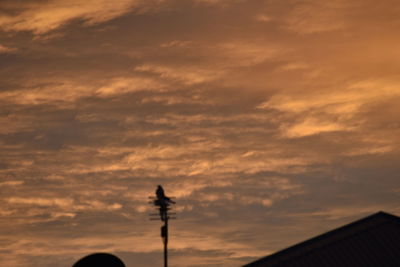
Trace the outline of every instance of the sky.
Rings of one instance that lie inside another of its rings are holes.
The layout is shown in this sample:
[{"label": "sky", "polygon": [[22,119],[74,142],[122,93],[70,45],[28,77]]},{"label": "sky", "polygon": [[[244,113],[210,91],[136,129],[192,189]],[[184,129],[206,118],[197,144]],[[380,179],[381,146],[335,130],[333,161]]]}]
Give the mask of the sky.
[{"label": "sky", "polygon": [[121,258],[127,266],[162,266],[161,221],[149,221],[149,214],[155,211],[147,201],[160,183],[168,194],[176,198],[177,219],[170,222],[170,266],[238,266],[381,210],[400,216],[400,3],[396,0],[373,1],[369,0],[127,0],[0,0],[0,265],[14,267],[53,267],[70,266],[81,257],[94,252],[110,252]]}]

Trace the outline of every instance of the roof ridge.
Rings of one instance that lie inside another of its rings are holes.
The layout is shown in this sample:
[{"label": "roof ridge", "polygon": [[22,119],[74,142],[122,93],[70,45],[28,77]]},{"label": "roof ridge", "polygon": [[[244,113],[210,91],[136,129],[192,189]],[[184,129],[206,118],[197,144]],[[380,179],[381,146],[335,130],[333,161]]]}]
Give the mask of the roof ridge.
[{"label": "roof ridge", "polygon": [[[246,265],[250,267],[254,263],[256,263],[267,260],[276,261],[285,256],[290,258],[286,259],[288,260],[295,258],[305,251],[309,251],[316,248],[324,247],[350,236],[361,233],[362,232],[385,223],[392,221],[396,222],[400,224],[400,217],[393,215],[383,211],[380,211],[360,219],[344,225],[311,238],[279,251],[275,253],[262,258],[255,261]],[[359,228],[355,233],[354,228]]]}]

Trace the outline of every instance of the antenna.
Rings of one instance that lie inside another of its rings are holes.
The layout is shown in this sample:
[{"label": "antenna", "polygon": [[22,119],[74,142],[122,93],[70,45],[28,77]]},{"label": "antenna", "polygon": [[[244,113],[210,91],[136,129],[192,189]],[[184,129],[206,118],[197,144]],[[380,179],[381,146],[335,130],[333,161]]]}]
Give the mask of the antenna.
[{"label": "antenna", "polygon": [[168,243],[168,221],[171,219],[176,219],[176,217],[170,217],[176,215],[176,213],[172,213],[168,212],[172,209],[172,204],[175,204],[175,201],[171,200],[171,198],[166,196],[163,189],[161,185],[158,185],[156,192],[156,197],[150,196],[149,199],[150,199],[149,203],[156,207],[159,212],[158,214],[156,213],[150,214],[150,220],[158,220],[158,215],[160,220],[165,223],[161,228],[161,237],[163,242],[164,248],[164,267],[168,267],[168,249],[167,251]]}]

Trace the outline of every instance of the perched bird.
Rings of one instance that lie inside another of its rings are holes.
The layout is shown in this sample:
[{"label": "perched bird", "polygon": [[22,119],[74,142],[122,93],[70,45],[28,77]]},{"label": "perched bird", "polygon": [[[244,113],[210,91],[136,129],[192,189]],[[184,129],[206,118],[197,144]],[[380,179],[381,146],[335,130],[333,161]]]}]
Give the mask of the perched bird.
[{"label": "perched bird", "polygon": [[156,192],[157,200],[162,201],[160,202],[165,202],[167,204],[171,203],[174,204],[176,203],[170,199],[170,198],[165,195],[163,187],[160,185],[158,185]]},{"label": "perched bird", "polygon": [[160,219],[163,221],[165,221],[167,217],[168,206],[171,204],[175,204],[175,202],[170,199],[170,198],[166,196],[164,190],[161,185],[158,185],[155,193],[157,198],[158,199],[154,200],[154,204],[155,206],[159,206]]}]

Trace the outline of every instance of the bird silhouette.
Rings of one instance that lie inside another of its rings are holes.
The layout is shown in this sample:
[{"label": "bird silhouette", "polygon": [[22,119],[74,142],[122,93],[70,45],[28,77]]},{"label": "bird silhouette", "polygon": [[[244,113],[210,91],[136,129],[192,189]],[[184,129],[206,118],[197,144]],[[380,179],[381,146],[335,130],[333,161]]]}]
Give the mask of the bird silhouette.
[{"label": "bird silhouette", "polygon": [[159,202],[163,202],[164,203],[167,205],[171,204],[169,203],[175,204],[175,202],[170,199],[170,198],[166,196],[163,188],[160,184],[159,186],[158,184],[156,192],[157,199]]}]

